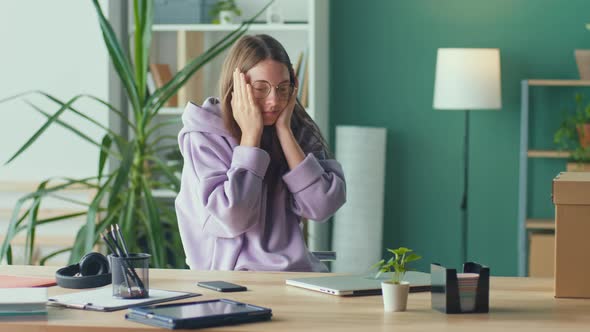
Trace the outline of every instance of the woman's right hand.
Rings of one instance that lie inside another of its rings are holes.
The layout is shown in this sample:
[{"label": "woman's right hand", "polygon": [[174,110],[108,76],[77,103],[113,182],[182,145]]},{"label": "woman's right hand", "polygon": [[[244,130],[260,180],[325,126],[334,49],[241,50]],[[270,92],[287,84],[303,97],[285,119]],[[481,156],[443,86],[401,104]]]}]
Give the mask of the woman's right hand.
[{"label": "woman's right hand", "polygon": [[244,73],[242,73],[236,68],[233,74],[233,90],[231,104],[234,118],[241,130],[242,134],[240,145],[259,147],[263,128],[263,121],[261,112],[254,102],[251,85],[247,84]]}]

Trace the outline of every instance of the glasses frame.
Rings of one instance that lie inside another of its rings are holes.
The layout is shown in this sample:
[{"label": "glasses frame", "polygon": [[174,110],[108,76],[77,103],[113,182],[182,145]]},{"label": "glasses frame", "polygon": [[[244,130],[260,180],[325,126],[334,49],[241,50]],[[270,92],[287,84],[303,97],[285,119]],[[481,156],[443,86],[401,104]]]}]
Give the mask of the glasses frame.
[{"label": "glasses frame", "polygon": [[[257,80],[253,82],[252,81],[251,85],[254,90],[254,84],[258,82],[262,82],[268,84],[271,88],[264,97],[258,97],[252,96],[256,99],[263,99],[267,98],[270,94],[271,90],[274,89],[276,94],[277,95],[279,100],[286,101],[288,101],[292,96],[294,92],[294,84],[290,82],[287,83],[286,82],[278,84],[276,86],[265,80]],[[291,89],[290,93],[288,97],[284,99],[280,97],[279,90],[278,90],[281,85],[284,85],[287,84]]]}]

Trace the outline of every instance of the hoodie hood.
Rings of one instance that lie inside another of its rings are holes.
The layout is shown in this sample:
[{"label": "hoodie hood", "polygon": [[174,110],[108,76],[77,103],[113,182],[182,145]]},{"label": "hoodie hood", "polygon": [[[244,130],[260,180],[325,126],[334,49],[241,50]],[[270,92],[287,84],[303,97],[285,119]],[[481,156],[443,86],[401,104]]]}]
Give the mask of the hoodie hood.
[{"label": "hoodie hood", "polygon": [[225,137],[232,137],[228,130],[225,128],[221,113],[221,106],[220,102],[217,98],[211,97],[206,99],[202,106],[199,106],[191,102],[188,102],[182,115],[182,119],[183,127],[179,134],[179,140],[185,133],[196,132],[209,133],[219,135]]}]

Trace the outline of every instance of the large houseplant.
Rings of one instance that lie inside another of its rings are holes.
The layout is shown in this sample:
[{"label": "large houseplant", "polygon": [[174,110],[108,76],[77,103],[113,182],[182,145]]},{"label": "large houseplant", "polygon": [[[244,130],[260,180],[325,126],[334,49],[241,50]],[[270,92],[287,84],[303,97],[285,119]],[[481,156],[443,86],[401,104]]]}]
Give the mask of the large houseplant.
[{"label": "large houseplant", "polygon": [[562,149],[571,151],[571,157],[574,161],[584,163],[590,162],[590,105],[583,106],[584,99],[582,94],[575,94],[576,107],[574,111],[568,110],[564,111],[563,121],[554,135],[554,142]]},{"label": "large houseplant", "polygon": [[[86,224],[79,229],[73,246],[52,253],[42,259],[41,264],[47,259],[63,252],[71,252],[69,262],[76,262],[97,243],[101,232],[111,225],[118,222],[132,252],[148,252],[152,255],[151,266],[156,267],[183,267],[185,263],[174,211],[153,197],[152,189],[156,187],[178,191],[180,182],[177,176],[158,155],[177,148],[174,143],[164,146],[157,144],[166,138],[157,133],[159,128],[179,122],[179,120],[157,123],[153,120],[163,106],[197,70],[230,46],[247,31],[248,27],[266,8],[268,4],[255,15],[177,72],[170,81],[152,93],[148,93],[146,87],[149,59],[149,50],[152,38],[153,0],[134,0],[133,59],[125,53],[125,49],[117,39],[97,0],[92,0],[110,58],[125,90],[130,108],[128,117],[111,104],[96,97],[83,94],[77,95],[66,101],[41,91],[26,92],[0,100],[4,102],[31,94],[42,95],[56,104],[59,109],[52,114],[31,103],[33,108],[48,119],[7,162],[11,162],[30,147],[51,125],[60,125],[95,146],[99,155],[98,174],[83,179],[61,178],[52,178],[42,182],[35,191],[19,199],[14,209],[5,238],[0,249],[0,259],[6,257],[8,264],[12,263],[11,240],[20,232],[26,232],[25,262],[31,265],[35,239],[35,230],[38,225],[57,222],[86,215]],[[51,196],[64,199],[58,192],[75,187],[91,188],[96,192],[90,203],[86,204],[83,212],[62,215],[46,219],[38,219],[38,212],[44,198]],[[92,119],[90,115],[76,108],[76,103],[82,99],[93,99],[103,110],[119,116],[130,132],[129,139]],[[59,117],[66,112],[71,112],[104,129],[104,136],[100,142],[94,140]],[[106,167],[109,159],[118,161]]]}]

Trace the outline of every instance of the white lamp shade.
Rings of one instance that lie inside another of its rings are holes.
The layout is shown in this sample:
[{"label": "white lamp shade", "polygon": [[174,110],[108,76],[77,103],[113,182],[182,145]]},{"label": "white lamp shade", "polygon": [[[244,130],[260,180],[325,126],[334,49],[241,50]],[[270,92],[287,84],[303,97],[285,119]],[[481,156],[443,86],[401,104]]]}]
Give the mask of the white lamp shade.
[{"label": "white lamp shade", "polygon": [[501,109],[501,88],[500,55],[499,49],[463,48],[439,48],[437,54],[433,108],[441,110],[483,110]]}]

